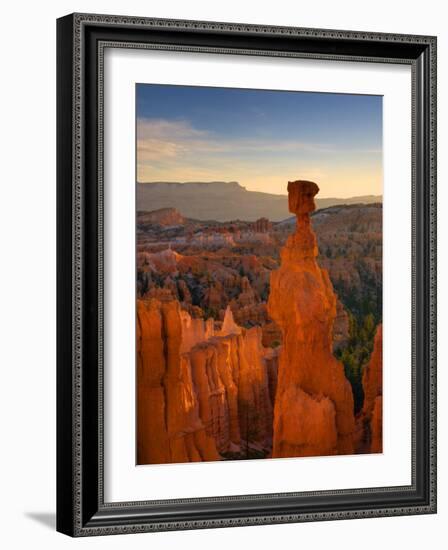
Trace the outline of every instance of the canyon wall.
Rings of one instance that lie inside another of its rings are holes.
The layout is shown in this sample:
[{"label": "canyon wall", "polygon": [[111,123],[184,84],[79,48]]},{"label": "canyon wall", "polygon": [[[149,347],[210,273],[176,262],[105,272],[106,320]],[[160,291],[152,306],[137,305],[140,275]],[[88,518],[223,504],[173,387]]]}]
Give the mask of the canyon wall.
[{"label": "canyon wall", "polygon": [[341,454],[350,454],[354,452],[353,435],[355,427],[353,397],[351,387],[344,374],[343,365],[333,356],[333,326],[336,316],[337,299],[326,271],[320,268],[316,260],[318,253],[316,238],[310,224],[310,213],[315,209],[314,198],[319,189],[315,183],[306,181],[288,182],[288,196],[289,210],[297,216],[296,232],[289,236],[281,252],[281,267],[271,273],[268,313],[282,331],[282,346],[279,358],[277,388],[275,401],[272,457],[283,457]]},{"label": "canyon wall", "polygon": [[224,457],[236,457],[267,456],[272,446],[273,395],[276,376],[276,352],[263,348],[261,327],[244,330],[235,323],[229,307],[220,331],[214,331],[213,320],[192,319],[187,312],[182,310],[178,301],[167,297],[163,299],[138,300],[137,315],[137,379],[138,397],[137,420],[137,462],[141,464],[220,460]]},{"label": "canyon wall", "polygon": [[[382,452],[381,327],[378,331],[370,362],[364,368],[373,340],[375,324],[365,338],[357,338],[369,317],[381,318],[381,205],[335,207],[314,213],[314,197],[319,188],[312,182],[290,182],[288,187],[290,210],[296,216],[274,225],[266,219],[221,223],[186,219],[171,207],[154,212],[138,212],[138,268],[137,387],[138,463],[163,463],[233,459]],[[316,230],[321,255],[317,263],[317,240],[311,222]],[[356,428],[353,409],[353,394],[356,398]],[[334,354],[345,362],[346,373]]]}]

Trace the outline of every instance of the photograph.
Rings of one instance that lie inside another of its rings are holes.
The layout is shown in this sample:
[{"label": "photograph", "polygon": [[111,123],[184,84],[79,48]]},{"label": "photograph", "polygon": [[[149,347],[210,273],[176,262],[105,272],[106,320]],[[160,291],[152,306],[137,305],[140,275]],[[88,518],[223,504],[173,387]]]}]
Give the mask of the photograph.
[{"label": "photograph", "polygon": [[[378,543],[376,519],[437,514],[437,35],[419,24],[405,30],[401,13],[375,19],[375,9],[362,18],[358,10],[333,10],[344,17],[332,25],[304,18],[306,6],[292,17],[262,20],[238,4],[239,21],[190,16],[119,15],[77,12],[57,17],[56,201],[57,351],[56,530],[72,537],[177,532],[290,523],[311,524],[307,545],[322,537],[322,524],[340,523],[345,533],[346,519],[374,519],[370,535],[363,526],[351,539]],[[412,524],[402,517],[409,540],[422,540]],[[354,27],[343,24],[350,12],[360,18]],[[28,249],[38,257],[32,265],[42,265],[39,245]],[[254,543],[250,530],[245,542],[225,543],[227,547]],[[15,223],[25,218],[10,207]],[[325,542],[334,545],[335,530]]]},{"label": "photograph", "polygon": [[5,3],[1,126],[5,135],[2,162],[2,346],[2,547],[8,550],[174,550],[276,550],[289,544],[309,550],[388,550],[395,543],[407,550],[439,550],[447,538],[448,512],[448,431],[443,424],[448,415],[448,339],[444,338],[448,305],[448,217],[443,210],[448,201],[448,109],[442,104],[448,92],[448,37],[444,3],[430,0],[421,5],[383,0],[364,6],[355,0],[302,2],[180,1],[25,2]]},{"label": "photograph", "polygon": [[155,84],[140,82],[135,85],[136,164],[136,337],[136,431],[128,436],[136,440],[136,465],[373,454],[383,453],[383,371],[382,367],[383,247],[383,96],[375,95]]}]

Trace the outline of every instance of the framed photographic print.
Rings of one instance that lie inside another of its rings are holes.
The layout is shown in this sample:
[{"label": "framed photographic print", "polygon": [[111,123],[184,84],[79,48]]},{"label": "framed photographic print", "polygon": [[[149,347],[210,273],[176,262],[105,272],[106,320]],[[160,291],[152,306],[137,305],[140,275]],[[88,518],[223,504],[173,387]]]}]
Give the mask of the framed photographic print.
[{"label": "framed photographic print", "polygon": [[58,19],[58,167],[58,450],[57,530],[72,536],[79,536],[432,513],[436,512],[436,259],[436,37],[81,14]]}]

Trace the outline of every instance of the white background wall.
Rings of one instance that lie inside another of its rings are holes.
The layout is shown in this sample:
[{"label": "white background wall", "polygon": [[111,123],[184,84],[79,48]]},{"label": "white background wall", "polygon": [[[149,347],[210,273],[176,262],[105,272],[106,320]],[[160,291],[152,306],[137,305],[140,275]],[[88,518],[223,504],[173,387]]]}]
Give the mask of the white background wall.
[{"label": "white background wall", "polygon": [[[448,517],[448,452],[447,439],[448,385],[445,311],[448,307],[445,282],[447,278],[447,182],[448,40],[443,1],[386,0],[364,3],[354,0],[300,2],[296,0],[256,1],[228,0],[219,3],[201,0],[166,0],[159,3],[133,0],[61,0],[57,2],[9,2],[3,6],[1,39],[2,71],[0,111],[1,147],[0,256],[2,260],[0,272],[0,376],[1,461],[0,472],[1,542],[3,548],[64,548],[74,545],[86,548],[144,548],[244,548],[269,549],[282,546],[356,549],[444,547]],[[439,399],[439,515],[182,532],[72,540],[54,531],[55,487],[55,18],[75,11],[285,25],[439,35],[439,251]]]}]

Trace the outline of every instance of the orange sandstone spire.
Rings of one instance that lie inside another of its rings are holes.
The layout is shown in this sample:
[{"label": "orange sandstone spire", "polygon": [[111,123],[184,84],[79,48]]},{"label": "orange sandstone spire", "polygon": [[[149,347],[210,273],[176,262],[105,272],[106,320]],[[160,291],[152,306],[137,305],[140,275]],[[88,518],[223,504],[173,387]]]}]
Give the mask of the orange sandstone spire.
[{"label": "orange sandstone spire", "polygon": [[279,360],[278,381],[274,413],[273,457],[310,456],[315,455],[348,454],[353,452],[354,416],[352,389],[344,374],[343,365],[334,358],[332,351],[332,335],[337,299],[326,270],[320,268],[316,260],[318,253],[316,237],[311,227],[309,214],[315,210],[314,197],[320,189],[314,182],[306,181],[288,182],[288,196],[289,210],[297,216],[296,232],[289,237],[281,252],[281,267],[271,274],[270,294],[268,304],[269,314],[282,330],[283,342]]},{"label": "orange sandstone spire", "polygon": [[226,336],[232,334],[241,334],[241,328],[235,323],[232,311],[229,304],[226,309],[224,318],[221,330],[219,335]]}]

